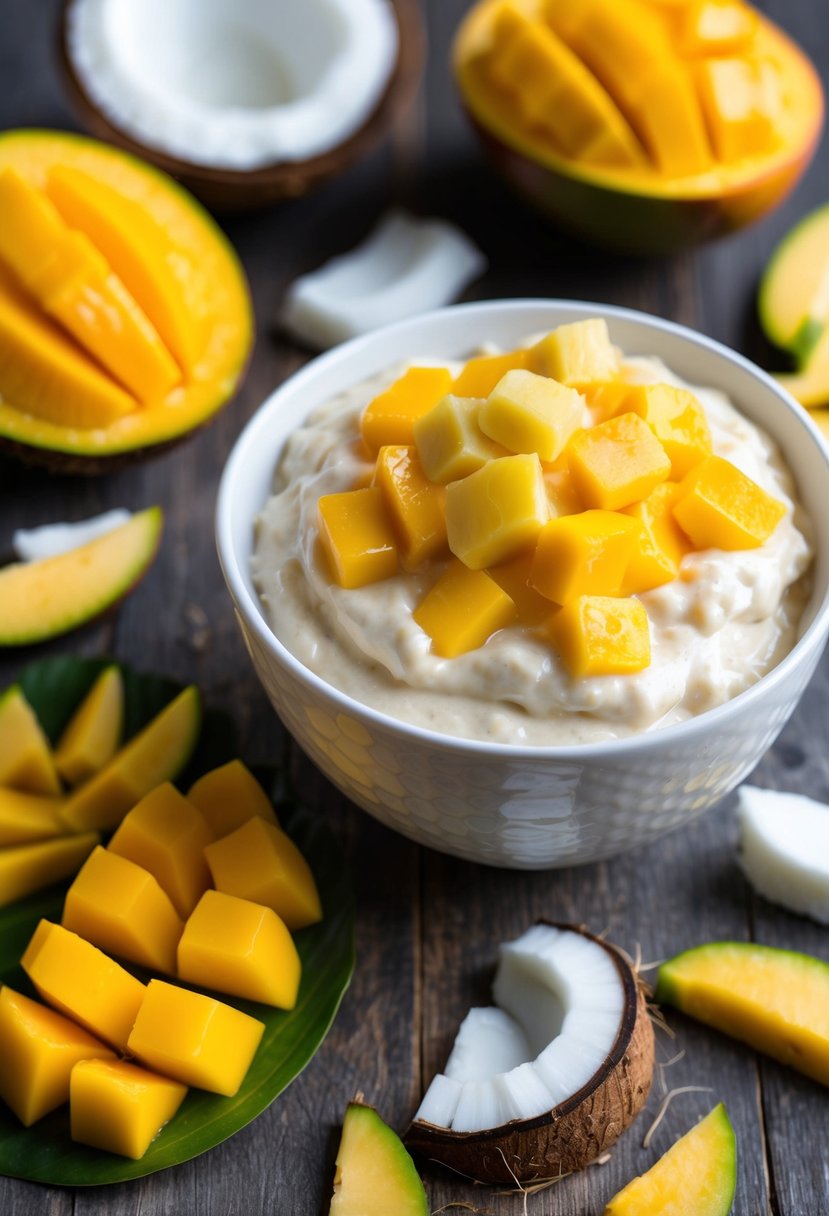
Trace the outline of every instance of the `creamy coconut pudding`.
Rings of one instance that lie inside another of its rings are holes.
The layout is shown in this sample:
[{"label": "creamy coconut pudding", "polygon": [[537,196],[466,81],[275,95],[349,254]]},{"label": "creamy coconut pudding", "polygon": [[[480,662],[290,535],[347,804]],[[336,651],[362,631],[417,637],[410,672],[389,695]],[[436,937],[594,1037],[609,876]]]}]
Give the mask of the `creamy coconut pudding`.
[{"label": "creamy coconut pudding", "polygon": [[458,364],[400,367],[348,390],[315,411],[283,448],[271,497],[257,521],[253,574],[272,628],[292,654],[331,684],[390,716],[446,734],[519,745],[563,745],[612,739],[681,721],[721,704],[753,684],[792,648],[805,596],[804,575],[810,563],[809,527],[789,473],[772,441],[713,388],[686,385],[658,360],[626,357],[611,346],[603,320],[563,326],[517,350],[480,356]]}]

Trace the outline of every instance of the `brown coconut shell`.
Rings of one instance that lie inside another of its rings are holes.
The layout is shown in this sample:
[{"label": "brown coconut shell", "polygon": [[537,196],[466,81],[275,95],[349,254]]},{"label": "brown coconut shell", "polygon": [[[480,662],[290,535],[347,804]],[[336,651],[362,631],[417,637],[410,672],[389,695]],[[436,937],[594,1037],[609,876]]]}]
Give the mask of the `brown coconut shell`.
[{"label": "brown coconut shell", "polygon": [[613,946],[576,925],[554,923],[554,927],[578,932],[603,948],[613,960],[624,988],[624,1011],[616,1039],[604,1063],[581,1089],[546,1114],[475,1132],[456,1132],[418,1120],[412,1122],[403,1139],[409,1150],[484,1183],[533,1183],[582,1169],[607,1151],[642,1111],[650,1091],[654,1068],[654,1033],[643,988],[626,959]]},{"label": "brown coconut shell", "polygon": [[204,166],[173,156],[137,140],[121,129],[102,113],[76,73],[68,52],[66,33],[66,15],[73,0],[62,0],[60,15],[58,55],[69,98],[80,120],[91,134],[153,164],[175,178],[212,210],[222,212],[245,211],[304,195],[328,179],[336,176],[371,150],[412,102],[420,82],[425,56],[425,34],[418,0],[388,0],[398,25],[398,54],[384,93],[368,118],[350,137],[325,153],[298,162],[279,162],[250,171]]}]

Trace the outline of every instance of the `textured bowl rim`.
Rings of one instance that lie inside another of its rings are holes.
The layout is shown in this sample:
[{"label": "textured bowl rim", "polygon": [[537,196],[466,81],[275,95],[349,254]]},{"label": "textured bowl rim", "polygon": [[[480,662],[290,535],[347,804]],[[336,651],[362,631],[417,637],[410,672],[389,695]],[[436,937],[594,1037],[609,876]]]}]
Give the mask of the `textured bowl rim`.
[{"label": "textured bowl rim", "polygon": [[[425,324],[459,313],[502,316],[528,309],[557,308],[586,317],[601,316],[656,330],[709,352],[764,384],[789,416],[789,421],[806,433],[823,462],[829,491],[829,447],[805,410],[765,372],[748,359],[719,342],[678,323],[625,307],[554,298],[518,298],[478,301],[435,310],[392,324],[337,346],[311,360],[277,387],[261,404],[236,439],[221,476],[215,513],[215,533],[220,566],[238,614],[268,651],[298,680],[337,705],[338,709],[393,733],[445,751],[516,759],[573,761],[629,759],[657,748],[691,744],[714,729],[718,733],[812,659],[816,661],[829,633],[829,580],[809,626],[780,662],[751,686],[723,704],[684,721],[601,742],[567,745],[525,745],[448,736],[401,720],[362,703],[317,675],[296,658],[272,631],[256,598],[250,592],[243,576],[231,526],[233,493],[238,479],[243,478],[248,455],[267,440],[271,417],[278,412],[286,391],[295,392],[341,361],[345,362],[371,344]],[[816,536],[822,521],[813,519]],[[284,439],[274,451],[274,464]],[[815,604],[816,589],[808,604]]]}]

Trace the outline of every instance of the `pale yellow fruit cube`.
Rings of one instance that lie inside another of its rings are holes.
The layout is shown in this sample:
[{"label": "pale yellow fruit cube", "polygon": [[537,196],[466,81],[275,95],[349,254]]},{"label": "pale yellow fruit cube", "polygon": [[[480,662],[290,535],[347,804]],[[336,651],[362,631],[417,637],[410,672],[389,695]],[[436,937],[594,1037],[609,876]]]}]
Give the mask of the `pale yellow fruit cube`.
[{"label": "pale yellow fruit cube", "polygon": [[560,326],[531,348],[529,366],[541,374],[573,387],[613,380],[619,372],[619,356],[610,339],[606,322],[600,318],[593,318]]},{"label": "pale yellow fruit cube", "polygon": [[481,468],[489,461],[506,454],[506,450],[484,434],[479,425],[478,416],[481,403],[478,399],[447,395],[432,409],[414,423],[414,438],[421,464],[430,481],[440,484],[445,484],[467,476]]},{"label": "pale yellow fruit cube", "polygon": [[447,534],[451,551],[471,569],[482,569],[505,560],[532,546],[550,514],[540,461],[536,454],[517,454],[490,461],[476,472],[447,486],[446,509]]},{"label": "pale yellow fruit cube", "polygon": [[481,406],[478,419],[481,431],[513,453],[537,453],[541,460],[551,462],[558,457],[575,431],[585,423],[585,402],[580,393],[549,378],[523,369],[513,369],[505,374]]}]

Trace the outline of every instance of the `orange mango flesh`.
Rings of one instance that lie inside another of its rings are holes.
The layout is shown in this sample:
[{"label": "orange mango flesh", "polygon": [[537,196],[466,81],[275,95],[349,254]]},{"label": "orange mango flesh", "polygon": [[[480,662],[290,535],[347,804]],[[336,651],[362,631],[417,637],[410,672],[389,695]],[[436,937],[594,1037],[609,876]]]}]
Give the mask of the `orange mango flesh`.
[{"label": "orange mango flesh", "polygon": [[0,906],[4,906],[28,895],[48,887],[73,874],[91,851],[99,844],[100,838],[96,831],[70,835],[63,835],[23,844],[14,845],[0,849]]},{"label": "orange mango flesh", "polygon": [[368,404],[361,417],[361,438],[371,453],[376,454],[383,445],[406,445],[414,442],[413,427],[416,419],[428,412],[451,388],[452,374],[445,368],[412,367]]},{"label": "orange mango flesh", "polygon": [[569,446],[569,468],[578,494],[587,507],[609,510],[618,510],[644,498],[671,474],[671,462],[664,448],[647,424],[632,412],[626,412],[580,432]]},{"label": "orange mango flesh", "polygon": [[570,675],[576,678],[588,678],[592,676],[628,674],[642,670],[650,663],[650,643],[648,619],[644,606],[639,599],[583,595],[570,601],[551,617],[549,627],[556,649]]},{"label": "orange mango flesh", "polygon": [[214,837],[221,837],[241,826],[251,817],[257,816],[277,825],[277,818],[267,793],[247,767],[239,760],[233,760],[222,766],[211,770],[193,784],[187,794],[187,800],[198,809]]},{"label": "orange mango flesh", "polygon": [[694,467],[680,484],[673,513],[675,519],[697,548],[717,547],[726,550],[756,549],[767,540],[785,513],[785,507],[728,461],[712,454]]},{"label": "orange mango flesh", "polygon": [[671,477],[678,481],[713,450],[709,426],[700,402],[690,391],[665,384],[632,386],[624,398],[623,409],[636,413],[646,422],[662,445],[671,462]]},{"label": "orange mango flesh", "polygon": [[628,564],[637,546],[638,531],[635,521],[619,512],[599,510],[588,510],[575,515],[563,516],[548,522],[540,532],[534,553],[530,574],[530,582],[533,588],[549,600],[561,605],[581,595],[618,595]]},{"label": "orange mango flesh", "polygon": [[187,1093],[187,1086],[126,1061],[93,1059],[80,1062],[72,1069],[70,1088],[70,1123],[72,1139],[87,1146],[135,1159],[142,1157],[159,1131],[177,1112]]},{"label": "orange mango flesh", "polygon": [[398,564],[398,553],[396,537],[383,505],[383,493],[379,485],[321,496],[318,503],[320,541],[335,580],[341,587],[352,588],[387,578],[396,573]]},{"label": "orange mango flesh", "polygon": [[496,631],[514,622],[517,614],[515,603],[503,588],[483,570],[471,570],[462,562],[454,559],[414,610],[413,619],[431,639],[433,651],[441,657],[452,658],[479,647]]},{"label": "orange mango flesh", "polygon": [[549,514],[540,461],[536,454],[518,454],[493,460],[465,478],[448,484],[446,500],[446,523],[450,551],[471,569],[479,570],[507,559],[534,544]]},{"label": "orange mango flesh", "polygon": [[[97,206],[109,219],[100,229],[116,227],[130,255],[120,254],[118,274],[126,291],[136,296],[144,290],[130,269],[142,261],[155,263],[150,279],[169,282],[171,241],[175,252],[176,310],[179,316],[196,317],[191,344],[193,353],[184,382],[164,397],[142,407],[55,325],[18,305],[22,292],[10,293],[0,276],[0,338],[0,413],[0,437],[37,447],[82,456],[108,456],[171,440],[205,421],[221,406],[237,382],[251,346],[252,316],[246,284],[236,256],[213,222],[190,197],[167,178],[124,153],[92,140],[62,132],[14,131],[0,135],[0,172],[10,166],[33,188],[45,192],[53,169],[65,165],[106,188]],[[137,206],[145,214],[154,236],[147,239],[147,225],[132,225],[121,213],[113,216],[112,193],[124,200],[122,212]],[[25,355],[24,371],[9,379],[11,372]],[[81,229],[91,224],[74,216],[69,222]],[[108,255],[115,259],[114,243],[106,238]]]},{"label": "orange mango flesh", "polygon": [[55,764],[62,778],[70,785],[76,785],[86,781],[106,765],[115,756],[121,737],[124,712],[124,689],[120,669],[113,665],[102,672],[64,729],[55,750]]},{"label": "orange mango flesh", "polygon": [[15,684],[0,697],[0,785],[36,794],[57,795],[61,793],[61,786],[50,745],[35,715],[19,686]]},{"label": "orange mango flesh", "polygon": [[451,393],[457,397],[478,398],[486,398],[507,371],[527,368],[529,354],[524,348],[502,354],[477,356],[467,361],[459,374],[451,385]]},{"label": "orange mango flesh", "polygon": [[27,843],[51,838],[66,833],[66,828],[59,815],[64,801],[59,797],[39,795],[0,787],[0,847]]},{"label": "orange mango flesh", "polygon": [[624,512],[639,523],[640,529],[635,546],[624,573],[621,588],[622,595],[640,594],[671,581],[678,576],[681,560],[692,548],[690,541],[675,522],[672,510],[677,500],[679,486],[674,482],[663,482],[645,499],[624,509]]},{"label": "orange mango flesh", "polygon": [[388,445],[380,448],[377,458],[375,480],[382,492],[384,503],[398,535],[401,561],[405,569],[415,569],[424,562],[445,552],[447,545],[445,514],[445,487],[433,483],[425,475],[414,445]]}]

